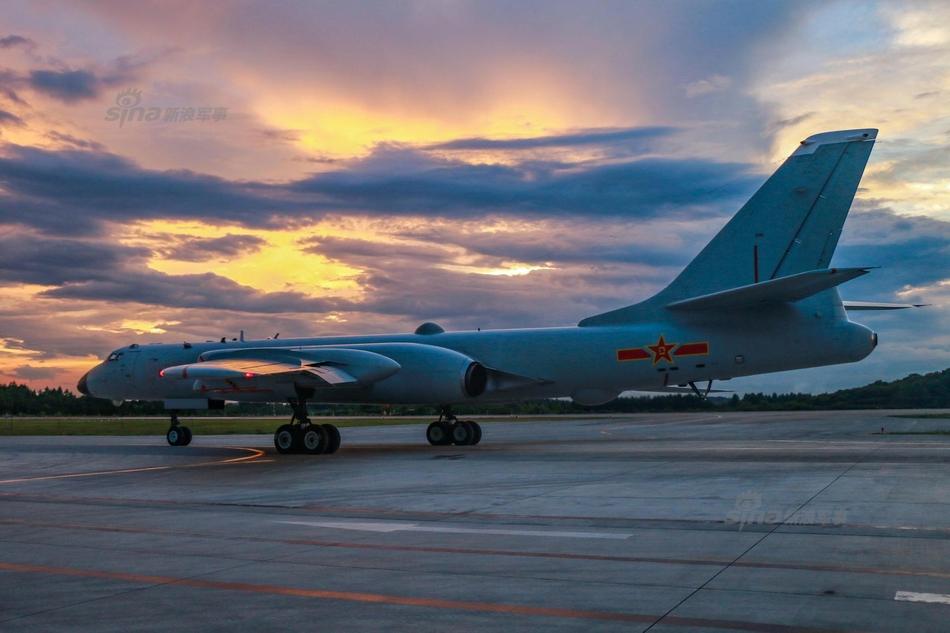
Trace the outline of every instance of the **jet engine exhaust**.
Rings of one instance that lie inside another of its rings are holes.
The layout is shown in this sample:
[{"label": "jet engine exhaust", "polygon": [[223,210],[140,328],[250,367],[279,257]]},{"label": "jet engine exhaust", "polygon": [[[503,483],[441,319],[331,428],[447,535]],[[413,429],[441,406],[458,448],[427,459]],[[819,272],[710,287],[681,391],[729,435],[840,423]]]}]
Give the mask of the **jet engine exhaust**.
[{"label": "jet engine exhaust", "polygon": [[476,397],[484,393],[486,389],[488,380],[488,373],[485,367],[481,363],[473,362],[467,367],[463,382],[466,394],[471,397]]}]

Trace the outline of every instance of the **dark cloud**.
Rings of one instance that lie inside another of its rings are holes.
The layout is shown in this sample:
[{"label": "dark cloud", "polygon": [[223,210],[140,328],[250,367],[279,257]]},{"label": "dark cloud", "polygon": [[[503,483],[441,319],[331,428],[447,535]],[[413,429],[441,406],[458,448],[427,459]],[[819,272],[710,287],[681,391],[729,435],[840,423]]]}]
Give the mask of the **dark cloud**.
[{"label": "dark cloud", "polygon": [[98,152],[103,152],[107,150],[104,145],[93,140],[79,138],[69,134],[51,130],[46,133],[46,137],[59,144],[72,148],[84,150],[90,150]]},{"label": "dark cloud", "polygon": [[658,244],[655,235],[650,235],[655,228],[610,225],[617,231],[613,233],[571,223],[551,225],[542,224],[536,228],[522,227],[508,231],[473,231],[454,226],[424,226],[400,233],[404,237],[440,245],[454,245],[473,253],[503,260],[536,264],[555,263],[603,264],[608,263],[643,263],[653,266],[686,264],[692,252],[678,245],[672,246],[666,241]]},{"label": "dark cloud", "polygon": [[5,95],[12,100],[23,103],[14,89],[24,87],[51,98],[69,104],[96,99],[107,89],[114,89],[138,80],[142,75],[144,70],[159,53],[155,53],[150,57],[131,55],[120,56],[107,65],[94,67],[74,68],[66,63],[54,58],[49,58],[45,61],[33,56],[33,60],[51,68],[34,68],[22,73],[7,69],[0,72],[0,85]]},{"label": "dark cloud", "polygon": [[173,243],[159,251],[164,258],[196,262],[225,257],[232,257],[254,253],[267,243],[264,239],[250,235],[228,234],[218,238],[190,238],[179,236],[170,236],[166,238]]},{"label": "dark cloud", "polygon": [[0,110],[0,126],[5,125],[23,126],[24,122],[21,118],[14,114],[4,110]]},{"label": "dark cloud", "polygon": [[543,270],[516,276],[470,274],[433,267],[421,267],[418,261],[407,261],[400,265],[388,264],[367,271],[359,280],[366,291],[366,299],[358,306],[361,312],[414,316],[417,321],[438,320],[452,328],[488,328],[566,325],[575,323],[579,318],[593,313],[592,303],[606,294],[603,288],[583,288],[569,275]]},{"label": "dark cloud", "polygon": [[887,163],[874,173],[874,180],[894,184],[901,184],[909,182],[939,181],[945,178],[950,164],[950,145],[942,145],[918,142],[908,138],[898,138],[893,140],[885,147]]},{"label": "dark cloud", "polygon": [[943,263],[950,260],[950,223],[924,216],[901,216],[886,208],[874,207],[853,212],[847,223],[833,261],[837,266],[879,266],[879,269],[842,287],[841,294],[849,299],[900,302],[927,302],[931,300],[924,296],[909,297],[896,295],[906,286],[925,286],[939,282],[947,277],[947,268]]},{"label": "dark cloud", "polygon": [[258,131],[261,136],[267,140],[278,141],[288,143],[293,143],[299,140],[301,134],[301,130],[269,128],[265,128]]},{"label": "dark cloud", "polygon": [[15,377],[26,380],[36,380],[51,379],[61,372],[63,368],[49,367],[40,367],[28,365],[15,367],[13,374]]},{"label": "dark cloud", "polygon": [[17,310],[0,311],[0,330],[6,338],[1,340],[6,348],[33,354],[33,359],[54,360],[63,356],[103,356],[116,346],[117,330],[104,329],[109,325],[129,318],[129,304],[110,305],[88,302],[66,302],[36,298],[19,305]]},{"label": "dark cloud", "polygon": [[363,164],[350,169],[321,173],[288,185],[292,191],[323,200],[326,207],[352,211],[377,211],[444,216],[469,216],[492,213],[561,215],[566,214],[648,217],[686,205],[692,210],[745,195],[759,178],[749,175],[748,166],[702,160],[646,158],[617,163],[576,166],[571,170],[559,163],[532,162],[512,165],[467,163],[438,159],[418,151],[399,147],[383,147]]},{"label": "dark cloud", "polygon": [[[650,262],[650,254],[641,256],[642,263],[609,262],[596,265],[595,240],[590,240],[591,253],[583,249],[573,256],[585,261],[581,266],[564,265],[514,276],[479,274],[450,268],[457,260],[456,244],[415,245],[342,238],[314,238],[301,244],[307,249],[356,265],[362,270],[358,280],[366,298],[358,301],[314,297],[295,292],[262,292],[214,274],[168,275],[135,264],[143,253],[115,246],[114,251],[72,240],[34,240],[18,236],[19,249],[7,258],[20,267],[0,266],[3,279],[57,286],[39,294],[41,300],[61,299],[150,305],[174,310],[191,309],[266,314],[285,314],[343,312],[358,321],[362,315],[394,315],[402,321],[441,319],[453,327],[498,327],[566,324],[603,309],[620,306],[648,296],[672,278],[679,265],[662,266]],[[947,257],[947,224],[923,218],[902,218],[884,210],[862,211],[852,218],[834,264],[839,265],[884,264],[885,268],[867,277],[876,277],[872,285],[862,286],[863,279],[852,282],[841,290],[848,299],[901,300],[894,295],[908,284],[925,284],[940,280],[943,273],[938,263]],[[484,265],[512,258],[504,241],[494,250],[486,241],[459,246],[474,257],[469,265]],[[894,319],[893,315],[871,315],[872,319]],[[508,243],[514,248],[514,231]],[[1,244],[5,254],[11,244]]]},{"label": "dark cloud", "polygon": [[760,179],[746,165],[697,159],[647,158],[602,164],[567,165],[535,161],[512,165],[472,164],[435,157],[416,149],[397,146],[380,146],[368,157],[343,168],[283,184],[229,180],[187,171],[159,171],[144,169],[126,159],[103,151],[64,149],[58,151],[9,145],[0,160],[0,181],[6,194],[0,201],[0,221],[34,226],[52,234],[101,231],[101,222],[154,218],[217,220],[255,226],[286,226],[288,219],[314,219],[331,212],[402,214],[453,217],[479,217],[485,214],[648,217],[673,213],[703,214],[720,206],[733,207]]},{"label": "dark cloud", "polygon": [[36,284],[47,286],[96,280],[148,255],[148,250],[90,241],[43,238],[35,236],[10,233],[0,236],[0,281]]},{"label": "dark cloud", "polygon": [[35,42],[28,38],[14,34],[13,34],[0,38],[0,49],[5,49],[20,46],[28,48],[35,47]]},{"label": "dark cloud", "polygon": [[339,164],[347,162],[343,159],[326,156],[298,156],[291,159],[295,162],[306,162],[318,164]]},{"label": "dark cloud", "polygon": [[5,155],[0,156],[0,181],[7,195],[0,199],[0,221],[35,226],[51,233],[92,233],[101,230],[101,221],[158,218],[222,219],[259,225],[279,212],[302,209],[300,204],[287,202],[281,187],[256,183],[235,182],[187,171],[158,171],[143,169],[128,160],[106,152],[71,149],[53,150],[7,145]]},{"label": "dark cloud", "polygon": [[265,313],[313,312],[317,314],[344,309],[353,309],[353,304],[342,300],[314,298],[298,292],[263,292],[212,273],[180,275],[170,275],[142,268],[126,269],[105,273],[92,280],[67,283],[59,287],[41,292],[40,296],[47,298],[133,303],[184,308],[196,308]]},{"label": "dark cloud", "polygon": [[573,133],[535,137],[507,139],[493,139],[481,137],[465,138],[428,146],[427,149],[455,150],[518,150],[615,144],[616,143],[637,143],[644,146],[651,141],[671,135],[677,129],[670,127],[639,127],[618,129],[606,128],[585,129]]},{"label": "dark cloud", "polygon": [[267,313],[290,312],[321,312],[353,307],[350,303],[336,300],[315,298],[296,292],[263,292],[215,274],[170,275],[148,268],[145,261],[150,252],[146,249],[83,240],[53,239],[21,234],[11,234],[0,239],[0,282],[37,284],[54,287],[39,293],[39,297],[91,301],[108,301],[183,308],[204,308]]},{"label": "dark cloud", "polygon": [[452,258],[453,252],[438,243],[416,244],[371,241],[353,238],[329,237],[315,237],[302,240],[299,244],[303,251],[342,261],[351,264],[360,265],[369,263],[373,265],[384,265],[388,260],[422,259],[428,267],[436,263],[444,263]]},{"label": "dark cloud", "polygon": [[770,127],[773,132],[796,125],[814,117],[818,113],[811,111],[795,116],[775,121]]},{"label": "dark cloud", "polygon": [[637,272],[630,267],[620,266],[618,272],[591,271],[587,266],[541,269],[518,275],[488,274],[477,271],[482,268],[499,267],[515,258],[507,255],[490,256],[456,245],[443,245],[434,240],[424,243],[375,242],[361,239],[320,237],[301,242],[305,250],[339,260],[363,270],[358,279],[366,298],[355,307],[363,314],[386,314],[405,318],[415,322],[437,318],[450,328],[508,327],[573,324],[581,317],[629,302],[628,290],[637,284]]},{"label": "dark cloud", "polygon": [[0,92],[5,98],[14,103],[21,105],[27,105],[25,100],[22,99],[16,91],[16,87],[22,83],[20,76],[15,72],[9,69],[0,69]]},{"label": "dark cloud", "polygon": [[28,83],[34,90],[68,103],[95,98],[99,94],[100,80],[93,72],[86,70],[34,70],[29,72]]}]

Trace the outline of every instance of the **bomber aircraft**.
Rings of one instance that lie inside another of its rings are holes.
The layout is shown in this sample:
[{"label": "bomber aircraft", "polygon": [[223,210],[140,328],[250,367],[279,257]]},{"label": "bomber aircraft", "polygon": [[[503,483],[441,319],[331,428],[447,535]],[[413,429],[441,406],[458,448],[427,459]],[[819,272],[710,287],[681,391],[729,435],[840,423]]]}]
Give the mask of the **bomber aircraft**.
[{"label": "bomber aircraft", "polygon": [[858,361],[869,355],[879,341],[876,333],[848,319],[849,310],[900,309],[910,305],[842,301],[836,286],[869,272],[869,268],[828,267],[876,137],[876,128],[818,133],[806,138],[715,237],[666,288],[645,301],[586,318],[573,327],[448,332],[433,322],[422,323],[413,333],[307,338],[149,344],[132,344],[116,350],[79,380],[79,392],[113,400],[161,400],[172,415],[166,441],[176,447],[191,442],[191,431],[179,423],[177,411],[222,408],[225,402],[289,402],[293,412],[290,422],[277,428],[273,441],[278,452],[335,453],[341,442],[336,426],[311,422],[306,403],[436,404],[443,413],[427,427],[426,438],[433,445],[475,445],[483,434],[477,422],[459,421],[452,413],[452,405],[566,397],[584,405],[603,404],[625,391],[693,391],[701,396],[708,394],[714,380]]}]

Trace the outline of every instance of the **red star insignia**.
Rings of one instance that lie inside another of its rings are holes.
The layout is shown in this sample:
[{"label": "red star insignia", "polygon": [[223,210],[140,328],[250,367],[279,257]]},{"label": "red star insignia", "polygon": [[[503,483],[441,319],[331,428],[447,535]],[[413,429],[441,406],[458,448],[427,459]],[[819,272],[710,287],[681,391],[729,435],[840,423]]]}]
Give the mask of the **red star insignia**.
[{"label": "red star insignia", "polygon": [[667,344],[662,334],[657,343],[648,347],[653,353],[653,365],[657,364],[661,360],[665,360],[668,362],[672,363],[671,351],[676,347],[676,344]]}]

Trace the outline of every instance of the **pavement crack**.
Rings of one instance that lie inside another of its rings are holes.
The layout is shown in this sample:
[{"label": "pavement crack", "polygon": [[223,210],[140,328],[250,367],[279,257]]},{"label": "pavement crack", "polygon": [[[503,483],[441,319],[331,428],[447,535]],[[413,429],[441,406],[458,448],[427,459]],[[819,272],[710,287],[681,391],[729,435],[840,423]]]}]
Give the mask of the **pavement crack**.
[{"label": "pavement crack", "polygon": [[698,593],[704,589],[724,572],[732,568],[739,561],[773,534],[806,506],[855,468],[866,460],[866,456],[860,458],[834,477],[824,486],[803,502],[796,507],[794,511],[787,513],[781,521],[776,522],[774,526],[754,542],[731,561],[713,574],[704,582],[688,594],[643,630],[642,633],[647,633]]}]

